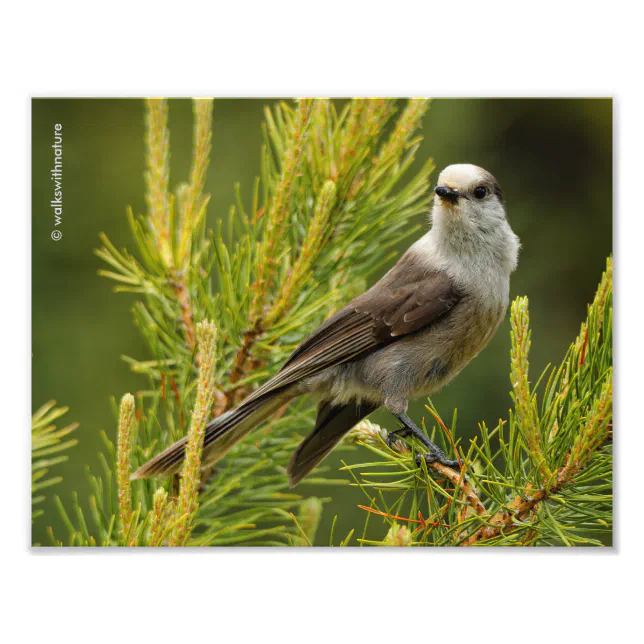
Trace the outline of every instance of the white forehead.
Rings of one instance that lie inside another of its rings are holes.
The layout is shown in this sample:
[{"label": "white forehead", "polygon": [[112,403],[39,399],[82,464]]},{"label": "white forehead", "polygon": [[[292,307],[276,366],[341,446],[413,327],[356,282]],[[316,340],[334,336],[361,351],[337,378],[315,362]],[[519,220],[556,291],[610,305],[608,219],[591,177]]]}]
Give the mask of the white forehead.
[{"label": "white forehead", "polygon": [[464,188],[470,186],[474,183],[481,181],[485,178],[485,171],[481,168],[477,166],[469,164],[457,164],[449,166],[442,171],[439,177],[438,185],[446,185],[452,188]]}]

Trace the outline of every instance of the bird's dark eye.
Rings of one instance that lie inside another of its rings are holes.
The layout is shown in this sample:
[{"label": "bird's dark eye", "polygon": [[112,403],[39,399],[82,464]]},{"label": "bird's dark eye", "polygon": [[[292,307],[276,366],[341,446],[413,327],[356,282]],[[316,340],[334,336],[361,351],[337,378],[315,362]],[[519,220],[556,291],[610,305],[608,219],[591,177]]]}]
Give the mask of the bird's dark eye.
[{"label": "bird's dark eye", "polygon": [[476,188],[475,189],[473,193],[474,195],[477,199],[483,199],[487,194],[487,190],[484,186],[480,186]]}]

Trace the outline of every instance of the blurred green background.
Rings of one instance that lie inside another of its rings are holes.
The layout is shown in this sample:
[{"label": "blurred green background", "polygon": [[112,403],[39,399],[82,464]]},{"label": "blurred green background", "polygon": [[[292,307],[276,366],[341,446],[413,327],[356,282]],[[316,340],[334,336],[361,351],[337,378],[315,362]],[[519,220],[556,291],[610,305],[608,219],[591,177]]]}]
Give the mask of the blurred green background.
[{"label": "blurred green background", "polygon": [[[115,438],[115,425],[108,398],[141,388],[145,380],[130,372],[120,355],[144,358],[147,353],[131,321],[132,296],[111,293],[111,284],[96,274],[101,262],[92,254],[102,230],[117,246],[132,246],[124,210],[130,204],[136,212],[144,212],[144,104],[137,99],[34,99],[32,109],[32,409],[52,398],[71,409],[63,421],[79,421],[78,445],[70,451],[69,463],[57,467],[65,482],[48,491],[45,512],[33,528],[33,542],[48,543],[44,530],[49,524],[62,534],[62,526],[51,500],[55,492],[68,504],[75,489],[83,500],[89,494],[83,469],[88,465],[98,472],[99,429]],[[579,328],[612,247],[612,100],[608,99],[436,99],[422,124],[424,137],[415,168],[431,155],[437,166],[433,179],[444,166],[454,163],[475,163],[493,172],[505,191],[510,223],[523,242],[519,266],[512,279],[511,296],[529,295],[533,330],[531,367],[534,381],[547,364],[559,362]],[[225,215],[234,199],[233,183],[239,181],[247,204],[250,200],[252,183],[259,170],[263,107],[274,99],[223,99],[215,101],[212,160],[205,190],[213,196],[207,212],[210,225]],[[445,419],[458,407],[458,433],[465,436],[475,435],[480,420],[492,426],[509,411],[509,326],[507,319],[489,347],[451,384],[433,399]],[[188,178],[191,149],[191,101],[176,98],[170,101],[171,186]],[[337,514],[336,538],[364,524],[364,513],[355,506],[365,500],[358,488],[334,488],[334,501],[326,505],[317,543],[327,543],[331,519]],[[52,240],[51,183],[53,124],[63,124],[64,210],[60,241]],[[327,497],[333,488],[303,484],[297,491]],[[337,469],[341,458],[354,460],[358,454],[334,453],[325,464]],[[422,400],[410,405],[410,417],[420,420],[424,413]],[[395,426],[388,414],[380,412],[373,419]]]}]

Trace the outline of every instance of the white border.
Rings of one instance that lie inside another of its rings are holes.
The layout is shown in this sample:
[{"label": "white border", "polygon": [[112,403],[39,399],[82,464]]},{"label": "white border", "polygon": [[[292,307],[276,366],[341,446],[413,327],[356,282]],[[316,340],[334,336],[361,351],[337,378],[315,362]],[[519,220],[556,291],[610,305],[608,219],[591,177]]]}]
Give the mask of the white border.
[{"label": "white border", "polygon": [[[316,642],[448,637],[486,642],[499,638],[536,642],[636,640],[640,617],[643,519],[640,476],[644,433],[639,409],[642,356],[642,180],[643,120],[640,23],[630,2],[498,2],[420,3],[342,2],[307,3],[274,1],[269,3],[229,3],[226,10],[212,8],[209,3],[139,3],[115,1],[94,6],[83,3],[36,3],[17,9],[0,43],[5,87],[11,91],[2,101],[3,246],[2,251],[5,352],[3,370],[3,524],[0,530],[5,615],[0,625],[6,641],[144,641],[201,642],[230,638],[245,642],[257,638]],[[604,553],[580,551],[495,552],[289,551],[229,550],[195,553],[68,552],[52,557],[29,552],[28,455],[24,434],[29,419],[30,310],[29,95],[133,96],[142,94],[244,96],[251,95],[616,96],[615,229],[617,328],[617,548]]]}]

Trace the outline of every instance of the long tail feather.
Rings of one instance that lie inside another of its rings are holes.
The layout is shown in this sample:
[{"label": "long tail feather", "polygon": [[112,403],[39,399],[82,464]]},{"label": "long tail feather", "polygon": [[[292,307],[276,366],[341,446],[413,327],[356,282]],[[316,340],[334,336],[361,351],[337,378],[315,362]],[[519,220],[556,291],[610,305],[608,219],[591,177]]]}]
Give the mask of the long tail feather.
[{"label": "long tail feather", "polygon": [[[206,428],[202,461],[204,466],[210,466],[217,462],[238,442],[265,420],[291,398],[283,392],[273,392],[266,396],[247,402],[213,420]],[[184,462],[187,439],[185,437],[164,450],[142,466],[131,476],[131,480],[158,477],[164,477],[179,473]]]}]

